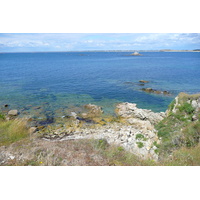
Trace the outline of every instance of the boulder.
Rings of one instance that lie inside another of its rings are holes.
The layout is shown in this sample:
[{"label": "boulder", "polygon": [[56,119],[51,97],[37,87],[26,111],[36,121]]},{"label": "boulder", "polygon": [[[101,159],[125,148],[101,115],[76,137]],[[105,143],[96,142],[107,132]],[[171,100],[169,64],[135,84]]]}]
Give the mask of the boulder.
[{"label": "boulder", "polygon": [[86,112],[82,113],[82,117],[87,118],[92,118],[101,116],[103,112],[102,107],[92,104],[86,104],[88,105],[84,105],[84,109],[86,109]]},{"label": "boulder", "polygon": [[34,133],[38,130],[37,127],[30,127],[28,132],[30,133],[28,134],[33,134]]},{"label": "boulder", "polygon": [[9,116],[17,116],[19,114],[18,110],[10,110],[8,113]]},{"label": "boulder", "polygon": [[70,112],[72,113],[68,116],[75,118],[76,119],[77,118],[77,114],[74,112]]},{"label": "boulder", "polygon": [[[123,118],[133,118],[144,121],[148,121],[153,125],[161,121],[164,117],[164,113],[155,113],[150,110],[144,109],[140,109],[136,107],[136,104],[125,102],[127,103],[121,103],[117,105],[116,110],[115,110],[117,115]],[[130,122],[130,119],[129,120]]]}]

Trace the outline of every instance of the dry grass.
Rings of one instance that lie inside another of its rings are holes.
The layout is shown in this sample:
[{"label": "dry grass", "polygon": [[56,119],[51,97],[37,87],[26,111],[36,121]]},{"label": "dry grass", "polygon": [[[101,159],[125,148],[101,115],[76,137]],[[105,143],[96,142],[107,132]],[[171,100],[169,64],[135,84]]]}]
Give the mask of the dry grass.
[{"label": "dry grass", "polygon": [[26,127],[26,121],[24,120],[16,119],[14,120],[7,121],[3,120],[0,120],[0,146],[3,145],[7,145],[22,139],[28,136],[28,131]]},{"label": "dry grass", "polygon": [[172,157],[165,160],[157,164],[159,164],[165,166],[200,166],[200,143],[198,146],[190,148],[183,147],[173,153]]},{"label": "dry grass", "polygon": [[[143,160],[133,154],[126,151],[121,147],[112,145],[109,145],[105,142],[101,140],[79,140],[57,141],[47,141],[37,138],[31,139],[27,138],[14,143],[13,143],[5,148],[4,146],[0,147],[0,161],[1,165],[12,166],[78,166],[200,166],[200,145],[195,147],[189,148],[184,147],[174,152],[172,156],[158,162],[157,163],[151,160]],[[12,154],[12,159],[8,158]]]},{"label": "dry grass", "polygon": [[183,101],[190,99],[191,100],[196,99],[200,97],[200,94],[190,94],[192,95],[182,92],[180,93],[179,93],[178,97],[180,98],[178,99],[185,100]]}]

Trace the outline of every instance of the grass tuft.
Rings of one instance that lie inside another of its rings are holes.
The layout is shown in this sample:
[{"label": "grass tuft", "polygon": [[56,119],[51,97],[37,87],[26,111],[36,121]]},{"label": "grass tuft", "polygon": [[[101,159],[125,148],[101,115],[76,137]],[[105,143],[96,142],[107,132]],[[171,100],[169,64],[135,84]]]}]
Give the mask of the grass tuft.
[{"label": "grass tuft", "polygon": [[2,121],[1,119],[0,124],[0,146],[5,145],[7,145],[17,141],[24,138],[28,136],[28,131],[26,127],[26,121],[24,120],[15,119],[15,120],[6,121],[4,120]]}]

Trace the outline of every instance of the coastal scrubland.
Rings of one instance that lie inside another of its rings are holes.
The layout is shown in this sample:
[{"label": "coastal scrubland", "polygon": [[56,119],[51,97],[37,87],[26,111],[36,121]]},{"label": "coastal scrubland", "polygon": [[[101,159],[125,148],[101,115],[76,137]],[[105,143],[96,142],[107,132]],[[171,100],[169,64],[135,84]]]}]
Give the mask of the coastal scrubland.
[{"label": "coastal scrubland", "polygon": [[[157,134],[161,141],[160,143],[154,142],[155,150],[158,155],[159,160],[147,159],[142,159],[141,157],[130,152],[121,146],[108,143],[106,139],[102,138],[96,139],[92,138],[88,139],[56,140],[45,140],[41,131],[30,131],[30,129],[27,125],[27,120],[16,117],[8,120],[5,114],[0,114],[0,161],[1,165],[12,166],[96,166],[199,166],[200,164],[200,111],[199,107],[200,103],[200,95],[188,95],[184,93],[180,93],[172,102],[169,107],[163,120],[155,124],[155,129],[157,130]],[[135,138],[143,142],[144,136],[141,134],[137,134]]]}]

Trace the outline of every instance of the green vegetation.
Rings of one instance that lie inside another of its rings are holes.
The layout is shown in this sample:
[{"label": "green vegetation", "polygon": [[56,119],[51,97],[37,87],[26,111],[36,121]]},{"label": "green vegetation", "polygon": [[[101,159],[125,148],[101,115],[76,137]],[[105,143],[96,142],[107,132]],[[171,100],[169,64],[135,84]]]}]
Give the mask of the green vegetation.
[{"label": "green vegetation", "polygon": [[178,108],[180,112],[185,112],[187,114],[191,114],[196,110],[191,106],[192,105],[186,102],[184,103],[179,107]]},{"label": "green vegetation", "polygon": [[172,111],[173,108],[175,104],[175,98],[170,104],[168,107],[168,110]]},{"label": "green vegetation", "polygon": [[156,164],[158,165],[167,166],[200,166],[200,144],[197,145],[197,146],[190,148],[185,147],[181,147],[181,148],[175,151],[174,151],[172,156],[167,158],[164,160],[163,160]]},{"label": "green vegetation", "polygon": [[179,97],[178,102],[178,106],[175,107],[176,112],[172,112],[173,109],[175,105],[175,101],[172,102],[169,107],[169,112],[167,117],[156,125],[156,129],[158,130],[158,136],[162,138],[162,144],[157,147],[159,152],[161,156],[167,155],[175,150],[180,148],[183,147],[192,147],[196,146],[199,142],[200,136],[200,124],[199,120],[194,121],[193,122],[192,117],[194,114],[198,116],[199,119],[199,113],[200,111],[195,111],[195,110],[189,102],[200,97],[200,95],[188,95],[184,93],[180,93],[178,97]]},{"label": "green vegetation", "polygon": [[136,143],[140,149],[141,148],[144,147],[144,144],[141,142],[136,142]]},{"label": "green vegetation", "polygon": [[[107,160],[108,164],[108,165],[113,166],[147,166],[156,165],[156,162],[152,160],[143,160],[137,156],[125,150],[123,147],[119,146],[112,145],[108,145],[105,149],[98,149],[99,154],[102,155],[105,160]],[[96,140],[90,140],[91,143],[95,143],[96,145]]]},{"label": "green vegetation", "polygon": [[195,146],[199,143],[200,139],[200,121],[196,121],[198,122],[194,122],[188,125],[183,131],[183,138],[185,142],[185,146],[187,147],[191,147]]},{"label": "green vegetation", "polygon": [[148,139],[144,137],[145,136],[141,134],[136,134],[136,140],[141,140],[146,141]]},{"label": "green vegetation", "polygon": [[28,131],[26,127],[26,122],[23,120],[19,120],[15,119],[17,120],[4,121],[6,120],[0,120],[0,146],[3,145],[7,145],[22,139],[28,136]]},{"label": "green vegetation", "polygon": [[137,140],[141,140],[145,138],[144,135],[140,134],[136,134],[136,138]]},{"label": "green vegetation", "polygon": [[5,115],[0,112],[0,120],[5,120]]}]

